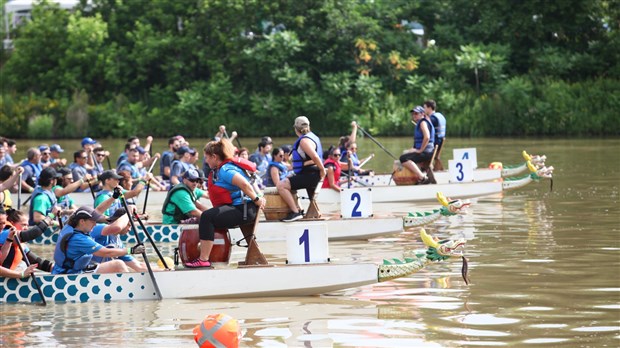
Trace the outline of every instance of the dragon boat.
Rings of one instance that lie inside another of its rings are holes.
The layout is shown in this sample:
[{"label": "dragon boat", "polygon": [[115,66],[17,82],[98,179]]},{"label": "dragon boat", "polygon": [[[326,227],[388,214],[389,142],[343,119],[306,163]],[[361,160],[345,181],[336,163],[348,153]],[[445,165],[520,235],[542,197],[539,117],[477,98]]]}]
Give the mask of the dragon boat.
[{"label": "dragon boat", "polygon": [[[326,216],[327,218],[296,221],[295,224],[302,224],[306,221],[320,221],[326,223],[329,234],[329,240],[361,240],[389,234],[399,233],[403,231],[403,218],[399,216],[374,216],[367,218],[343,218]],[[291,223],[276,221],[261,221],[258,225],[256,236],[258,242],[286,241],[287,230]],[[145,227],[155,242],[178,242],[182,226],[187,228],[188,224],[172,224],[146,223]],[[43,235],[29,243],[36,244],[56,244],[58,237],[58,232],[47,228]],[[239,228],[229,229],[231,241],[236,242],[245,238]],[[136,242],[135,234],[131,233],[120,237],[125,242],[132,243]],[[138,227],[142,240],[146,240],[146,235],[142,232],[142,228]]]},{"label": "dragon boat", "polygon": [[468,200],[464,201],[457,199],[455,200],[446,198],[441,192],[438,192],[436,198],[441,203],[441,207],[430,212],[422,212],[410,213],[402,219],[405,227],[420,227],[431,223],[437,220],[443,216],[453,216],[462,213],[463,209],[467,207],[471,204]]},{"label": "dragon boat", "polygon": [[[502,169],[480,168],[474,170],[474,182],[479,182],[495,180],[519,175],[528,170],[528,161],[533,165],[539,168],[544,167],[546,155],[530,155],[524,150],[522,154],[525,162],[514,165],[504,165]],[[362,176],[356,177],[351,183],[351,187],[371,187],[396,186],[393,177],[393,173],[388,174],[380,174],[372,176]],[[147,210],[154,210],[159,211],[165,202],[167,191],[149,191]],[[78,192],[71,193],[71,197],[77,206],[86,205],[92,205],[94,201],[91,192]],[[450,183],[450,176],[448,171],[437,171],[433,173],[438,184],[445,184]],[[146,198],[146,194],[141,194],[136,200],[137,206],[142,207]],[[23,193],[23,201],[28,200],[30,194]],[[328,189],[322,189],[320,196],[322,196]]]},{"label": "dragon boat", "polygon": [[[421,238],[427,248],[403,259],[384,260],[383,264],[365,263],[341,264],[332,263],[291,265],[282,264],[262,266],[236,267],[226,264],[216,264],[213,269],[182,270],[154,272],[154,277],[163,299],[196,299],[301,296],[314,295],[386,281],[412,274],[432,263],[446,260],[453,256],[462,254],[459,250],[466,242],[462,239],[437,241],[421,229]],[[43,298],[49,302],[79,302],[102,301],[143,300],[154,300],[158,298],[154,284],[148,273],[119,273],[115,274],[40,275],[36,276]],[[41,302],[42,300],[33,279],[13,279],[0,277],[0,303],[22,303]],[[463,277],[467,283],[467,260],[463,257]]]},{"label": "dragon boat", "polygon": [[[524,150],[522,154],[524,161],[520,163],[511,165],[495,165],[496,161],[487,168],[477,168],[473,170],[473,182],[489,181],[512,177],[520,175],[528,171],[528,161],[538,169],[544,167],[546,159],[546,155],[530,155]],[[393,186],[397,185],[394,179],[394,172],[387,174],[380,174],[369,176],[356,176],[351,182],[351,187],[362,187]],[[450,183],[450,173],[446,170],[433,172],[437,184],[443,184]]]},{"label": "dragon boat", "polygon": [[[528,161],[528,167],[532,173],[520,177],[502,178],[501,180],[460,183],[452,183],[421,185],[404,185],[398,186],[394,185],[378,186],[372,186],[372,203],[379,203],[402,202],[422,202],[435,200],[436,191],[441,191],[447,196],[451,196],[463,198],[471,198],[497,194],[505,191],[517,189],[542,179],[552,179],[553,167],[548,167],[544,166],[539,169]],[[317,198],[317,203],[324,204],[338,204],[340,201],[340,194],[331,189],[321,189],[320,193]],[[306,195],[299,195],[303,199],[308,199]],[[345,191],[349,190],[347,187],[340,190]]]}]

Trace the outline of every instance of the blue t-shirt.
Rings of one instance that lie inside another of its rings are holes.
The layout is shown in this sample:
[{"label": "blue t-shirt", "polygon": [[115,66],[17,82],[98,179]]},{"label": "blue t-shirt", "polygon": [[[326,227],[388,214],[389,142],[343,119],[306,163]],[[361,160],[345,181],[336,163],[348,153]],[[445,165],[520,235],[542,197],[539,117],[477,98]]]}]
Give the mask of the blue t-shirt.
[{"label": "blue t-shirt", "polygon": [[[91,238],[97,243],[101,245],[106,247],[117,248],[124,248],[124,244],[120,239],[118,235],[109,235],[105,236],[102,234],[103,230],[107,225],[105,224],[97,224],[93,229],[90,234]],[[106,257],[93,256],[92,261],[100,263],[112,260],[114,258]],[[130,255],[123,255],[117,259],[127,262],[132,261],[133,257]]]},{"label": "blue t-shirt", "polygon": [[[76,260],[84,256],[92,256],[92,254],[104,247],[96,242],[89,236],[78,232],[69,240],[66,252],[66,257],[70,259]],[[63,260],[56,258],[63,252],[58,250],[60,250],[61,244],[60,242],[65,235],[73,232],[73,228],[66,226],[61,232],[58,239],[59,242],[56,245],[56,250],[54,254],[54,258],[55,264],[51,274],[62,274],[64,270],[61,266]],[[81,273],[81,269],[78,273],[75,269],[71,269],[66,273],[73,274]]]},{"label": "blue t-shirt", "polygon": [[160,166],[160,174],[164,180],[169,180],[170,178],[171,177],[165,175],[164,172],[164,168],[166,167],[170,167],[172,162],[174,159],[174,153],[170,151],[164,151],[161,157]]},{"label": "blue t-shirt", "polygon": [[[241,191],[239,187],[232,184],[232,180],[235,174],[240,173],[246,180],[250,180],[243,169],[231,163],[226,163],[220,167],[214,175],[218,179],[214,181],[214,184],[227,190],[230,192],[232,203],[232,205],[239,205],[243,204],[243,200],[241,198]],[[248,197],[244,196],[247,201],[252,200]]]}]

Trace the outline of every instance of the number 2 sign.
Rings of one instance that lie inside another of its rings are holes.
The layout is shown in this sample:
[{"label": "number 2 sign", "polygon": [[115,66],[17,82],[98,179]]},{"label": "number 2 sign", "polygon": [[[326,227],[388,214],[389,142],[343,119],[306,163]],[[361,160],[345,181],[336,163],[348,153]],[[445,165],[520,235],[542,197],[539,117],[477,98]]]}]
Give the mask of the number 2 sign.
[{"label": "number 2 sign", "polygon": [[341,205],[341,217],[346,218],[363,218],[373,216],[372,207],[372,199],[371,188],[363,188],[341,189],[340,195]]}]

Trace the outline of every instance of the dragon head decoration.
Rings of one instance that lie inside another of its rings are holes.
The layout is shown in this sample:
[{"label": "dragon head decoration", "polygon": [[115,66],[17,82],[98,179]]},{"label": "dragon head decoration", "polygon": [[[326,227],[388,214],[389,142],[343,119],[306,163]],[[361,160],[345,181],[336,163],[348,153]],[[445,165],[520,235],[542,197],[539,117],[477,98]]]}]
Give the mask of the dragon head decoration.
[{"label": "dragon head decoration", "polygon": [[461,210],[467,207],[471,204],[469,200],[463,201],[459,199],[450,199],[445,197],[442,192],[437,192],[436,196],[438,200],[442,205],[441,210],[442,215],[447,216],[454,215],[461,212]]},{"label": "dragon head decoration", "polygon": [[537,168],[541,168],[545,166],[546,156],[544,155],[532,155],[528,154],[525,150],[523,150],[522,155],[525,160],[525,161],[530,163]]},{"label": "dragon head decoration", "polygon": [[428,260],[433,261],[443,261],[457,254],[461,254],[457,249],[465,246],[465,239],[451,240],[436,240],[431,236],[422,228],[420,231],[421,238],[424,244],[428,247],[426,251],[426,256]]},{"label": "dragon head decoration", "polygon": [[[378,281],[384,281],[389,280],[404,276],[419,271],[428,264],[434,262],[444,261],[455,255],[462,255],[462,252],[457,250],[465,245],[465,239],[451,240],[443,240],[439,241],[428,235],[424,229],[421,229],[420,233],[422,240],[427,247],[424,252],[416,253],[415,257],[407,257],[403,260],[396,259],[388,260],[384,260],[382,265],[379,266],[378,273]],[[462,274],[463,278],[468,285],[469,283],[467,276],[468,266],[466,257],[462,257],[463,261]]]}]

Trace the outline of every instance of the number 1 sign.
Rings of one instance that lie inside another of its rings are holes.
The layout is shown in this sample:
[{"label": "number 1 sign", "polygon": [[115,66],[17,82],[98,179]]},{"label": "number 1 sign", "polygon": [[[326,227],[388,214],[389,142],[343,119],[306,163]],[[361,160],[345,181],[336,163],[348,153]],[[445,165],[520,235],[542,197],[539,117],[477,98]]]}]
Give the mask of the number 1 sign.
[{"label": "number 1 sign", "polygon": [[326,263],[329,262],[328,232],[326,224],[321,222],[309,222],[302,221],[298,222],[290,223],[290,227],[287,232],[287,264],[293,264]]}]

